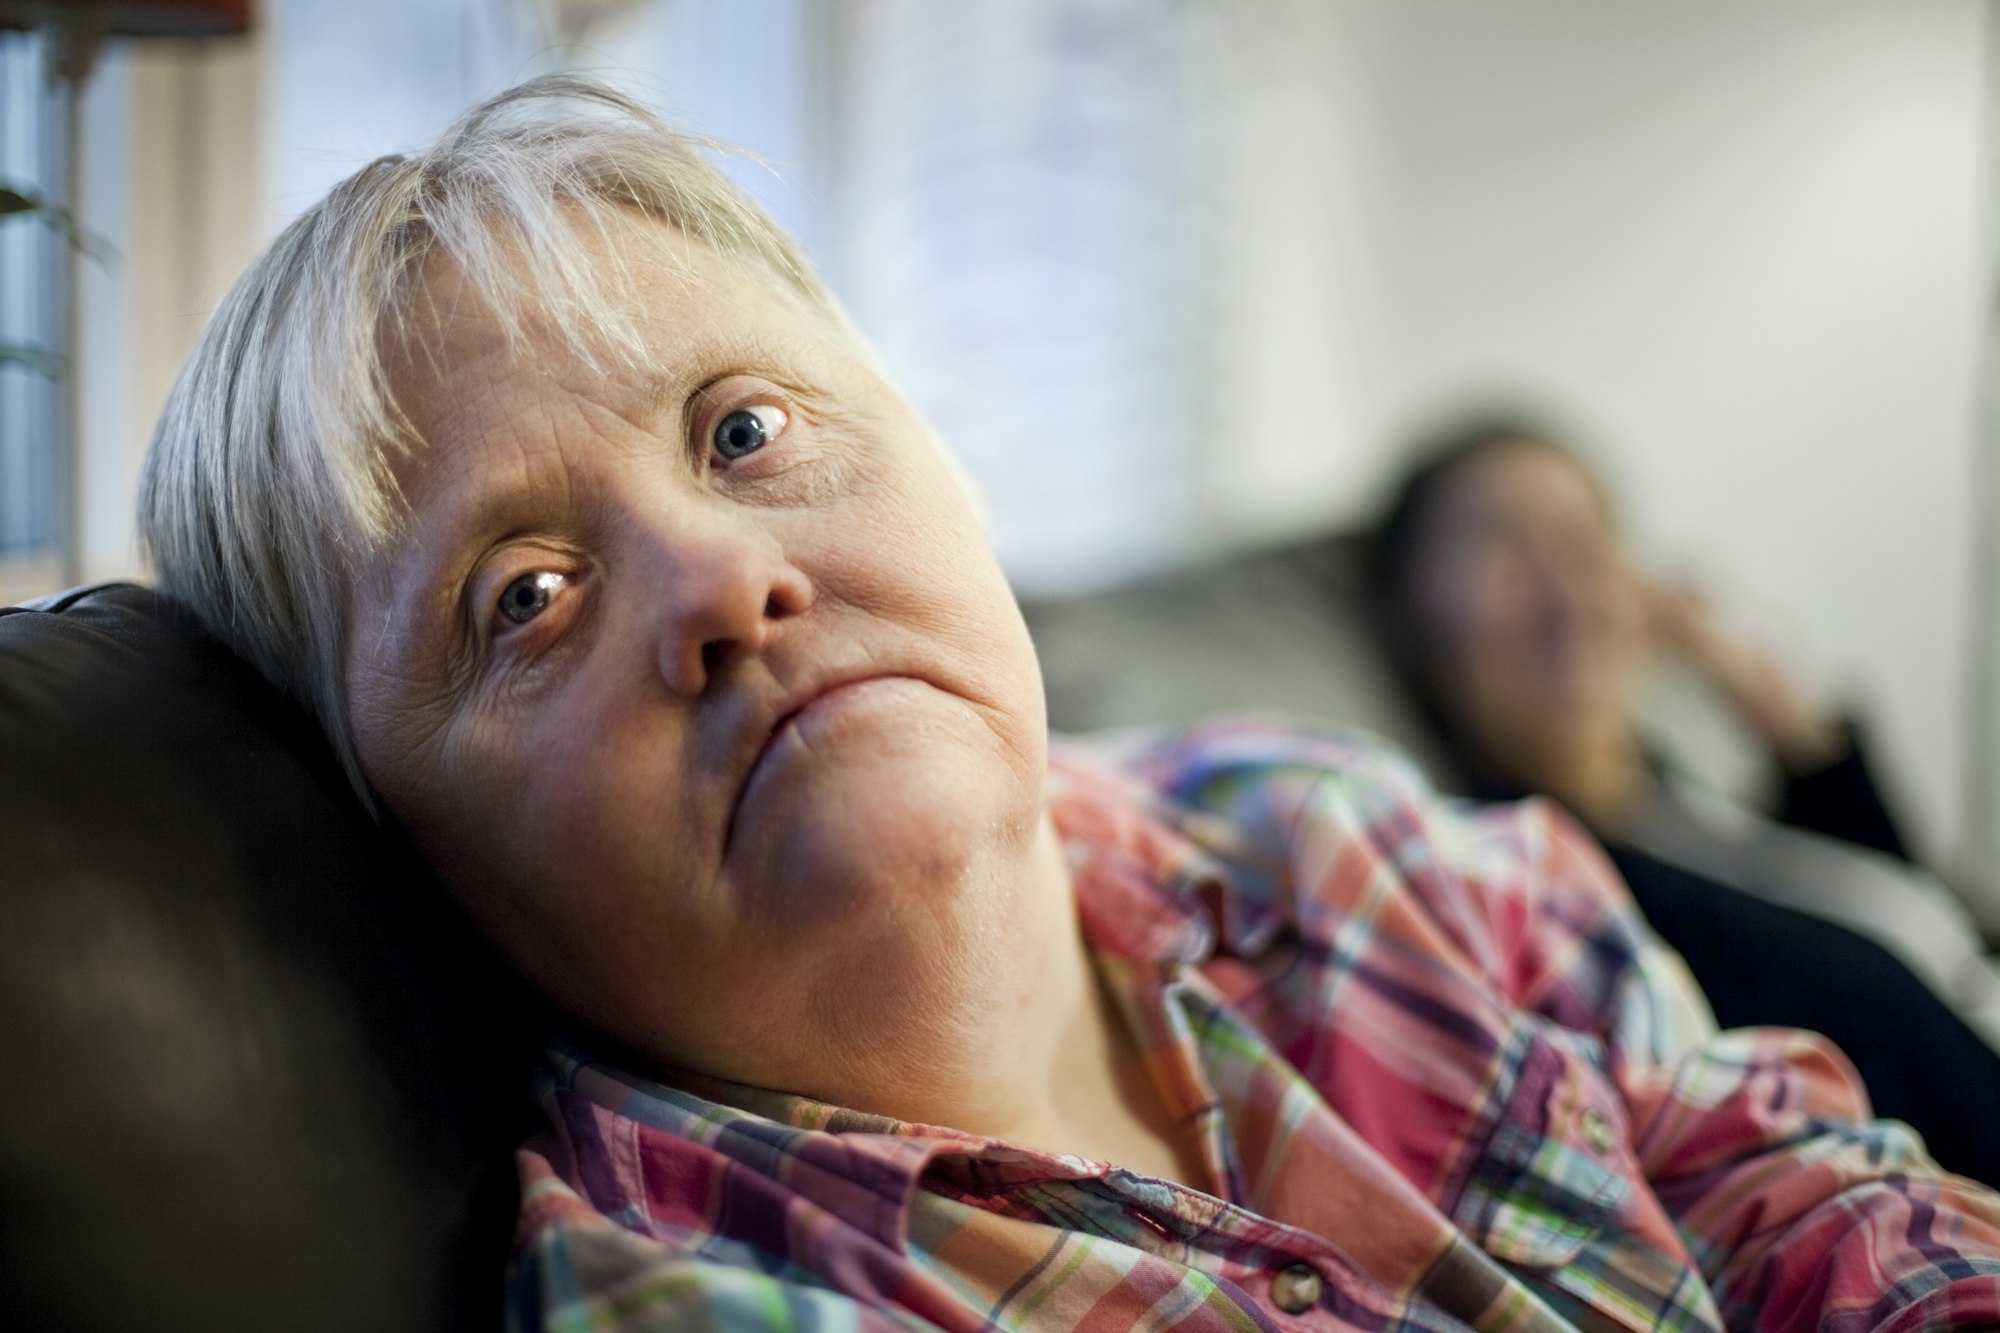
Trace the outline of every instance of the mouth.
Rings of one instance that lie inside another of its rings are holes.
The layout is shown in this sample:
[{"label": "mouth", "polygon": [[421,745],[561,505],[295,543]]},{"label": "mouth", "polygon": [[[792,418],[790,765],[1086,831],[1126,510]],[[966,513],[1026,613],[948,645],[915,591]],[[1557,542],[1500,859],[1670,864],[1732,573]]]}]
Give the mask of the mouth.
[{"label": "mouth", "polygon": [[732,803],[724,835],[724,856],[733,849],[745,806],[750,803],[753,793],[770,778],[772,768],[783,763],[785,751],[804,743],[802,730],[842,710],[873,686],[913,679],[894,672],[841,678],[823,682],[781,705],[743,774]]}]

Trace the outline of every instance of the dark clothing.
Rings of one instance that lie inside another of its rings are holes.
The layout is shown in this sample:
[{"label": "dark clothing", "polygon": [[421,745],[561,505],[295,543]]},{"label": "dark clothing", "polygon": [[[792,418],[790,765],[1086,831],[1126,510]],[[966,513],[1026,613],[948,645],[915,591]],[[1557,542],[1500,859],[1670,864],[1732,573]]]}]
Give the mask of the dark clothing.
[{"label": "dark clothing", "polygon": [[[1842,925],[1766,900],[1735,886],[1609,838],[1604,843],[1655,930],[1687,963],[1724,1027],[1779,1025],[1818,1031],[1840,1046],[1860,1072],[1879,1116],[1906,1121],[1922,1134],[1935,1158],[1950,1170],[1987,1182],[2000,1182],[2000,1054],[1903,962],[1874,940]],[[1782,823],[1908,860],[1910,854],[1870,770],[1859,734],[1850,724],[1848,749],[1828,765],[1802,773],[1783,773],[1777,808]],[[1484,798],[1514,798],[1527,793],[1485,781],[1476,793]]]},{"label": "dark clothing", "polygon": [[1854,722],[1846,723],[1848,745],[1832,762],[1808,771],[1784,773],[1775,816],[1780,823],[1865,847],[1907,861],[1914,861],[1874,778]]},{"label": "dark clothing", "polygon": [[1781,1025],[1816,1030],[1837,1043],[1859,1069],[1879,1116],[1907,1121],[1922,1134],[1934,1157],[1947,1168],[1987,1183],[2000,1182],[2000,1056],[1897,958],[1872,940],[1835,924],[1767,902],[1638,851],[1613,844],[1607,848],[1655,931],[1686,960],[1723,1027]]}]

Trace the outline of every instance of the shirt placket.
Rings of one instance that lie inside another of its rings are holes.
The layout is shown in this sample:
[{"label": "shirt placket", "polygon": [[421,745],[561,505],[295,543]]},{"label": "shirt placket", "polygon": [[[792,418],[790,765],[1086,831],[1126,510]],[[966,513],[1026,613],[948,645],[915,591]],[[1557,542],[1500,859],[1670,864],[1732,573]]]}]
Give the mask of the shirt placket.
[{"label": "shirt placket", "polygon": [[1339,1333],[1391,1323],[1409,1329],[1464,1330],[1472,1326],[1436,1306],[1400,1298],[1323,1237],[1176,1184],[1115,1170],[1095,1179],[1067,1182],[1057,1225],[1082,1226],[1190,1268],[1224,1284],[1260,1323],[1277,1328]]}]

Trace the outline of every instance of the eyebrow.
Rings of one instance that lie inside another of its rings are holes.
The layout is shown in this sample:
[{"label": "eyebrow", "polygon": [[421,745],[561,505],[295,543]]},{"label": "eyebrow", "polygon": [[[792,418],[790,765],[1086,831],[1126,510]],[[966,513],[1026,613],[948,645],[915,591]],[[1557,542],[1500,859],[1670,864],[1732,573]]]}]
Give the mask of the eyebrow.
[{"label": "eyebrow", "polygon": [[649,371],[640,381],[635,398],[629,407],[617,407],[599,402],[598,406],[639,430],[658,434],[660,419],[669,415],[674,419],[676,436],[685,437],[692,419],[692,407],[710,382],[734,374],[758,373],[746,368],[753,363],[741,347],[732,346],[709,356],[697,356],[680,359],[672,368]]},{"label": "eyebrow", "polygon": [[685,421],[687,413],[685,404],[693,399],[701,390],[701,376],[688,374],[684,371],[656,371],[649,374],[642,383],[638,402],[633,414],[626,418],[645,429],[678,400],[681,406],[677,416]]}]

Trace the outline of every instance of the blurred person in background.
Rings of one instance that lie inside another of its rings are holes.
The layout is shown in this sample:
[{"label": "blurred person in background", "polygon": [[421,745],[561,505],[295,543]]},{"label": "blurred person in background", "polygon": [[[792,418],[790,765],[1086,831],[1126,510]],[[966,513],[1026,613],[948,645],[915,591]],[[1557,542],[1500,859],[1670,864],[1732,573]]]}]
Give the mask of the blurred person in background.
[{"label": "blurred person in background", "polygon": [[[1725,1024],[1783,1022],[1829,1032],[1861,1064],[1880,1105],[1923,1125],[1948,1153],[1969,1151],[1986,1171],[2000,1161],[1989,1128],[2000,1120],[2000,977],[1964,907],[1914,859],[1875,777],[1855,718],[1807,698],[1766,650],[1729,632],[1698,595],[1648,578],[1623,544],[1614,501],[1600,478],[1559,434],[1529,419],[1495,415],[1461,422],[1419,447],[1366,542],[1366,583],[1391,662],[1452,761],[1467,794],[1491,800],[1541,793],[1561,801],[1609,845],[1650,919],[1688,960]],[[1709,685],[1763,750],[1778,792],[1765,811],[1742,808],[1677,776],[1647,741],[1637,710],[1649,668],[1677,657]]]}]

